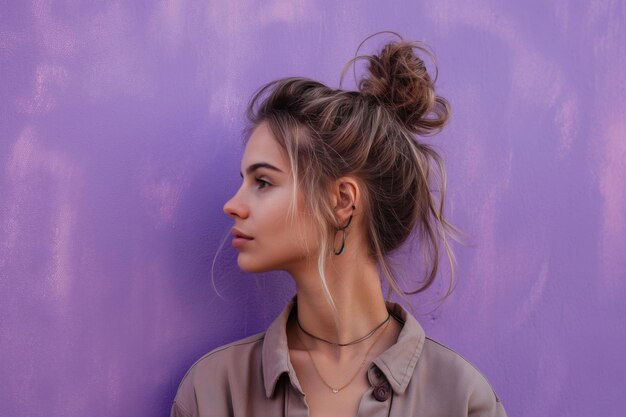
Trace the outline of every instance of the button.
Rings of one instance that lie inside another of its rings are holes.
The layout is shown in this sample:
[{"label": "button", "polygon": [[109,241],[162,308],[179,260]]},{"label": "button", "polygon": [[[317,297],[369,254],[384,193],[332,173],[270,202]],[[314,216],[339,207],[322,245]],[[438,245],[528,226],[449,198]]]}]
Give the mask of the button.
[{"label": "button", "polygon": [[374,370],[374,374],[379,378],[383,375],[379,368],[376,367]]},{"label": "button", "polygon": [[378,401],[381,402],[388,400],[391,395],[391,389],[388,382],[386,381],[374,387],[373,394],[374,398]]}]

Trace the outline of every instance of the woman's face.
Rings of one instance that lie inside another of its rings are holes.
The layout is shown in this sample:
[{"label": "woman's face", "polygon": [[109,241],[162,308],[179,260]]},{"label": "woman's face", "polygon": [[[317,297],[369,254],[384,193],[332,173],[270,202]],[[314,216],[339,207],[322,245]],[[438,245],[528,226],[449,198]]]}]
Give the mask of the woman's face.
[{"label": "woman's face", "polygon": [[280,269],[290,271],[305,259],[308,253],[317,253],[317,234],[310,217],[303,215],[304,203],[301,195],[297,195],[298,209],[293,225],[288,218],[288,213],[293,194],[293,186],[289,161],[265,123],[261,123],[254,130],[247,143],[241,164],[242,184],[234,196],[226,202],[223,208],[225,213],[235,220],[233,234],[242,233],[253,239],[233,239],[233,244],[239,252],[238,264],[241,269],[250,272],[262,272]]}]

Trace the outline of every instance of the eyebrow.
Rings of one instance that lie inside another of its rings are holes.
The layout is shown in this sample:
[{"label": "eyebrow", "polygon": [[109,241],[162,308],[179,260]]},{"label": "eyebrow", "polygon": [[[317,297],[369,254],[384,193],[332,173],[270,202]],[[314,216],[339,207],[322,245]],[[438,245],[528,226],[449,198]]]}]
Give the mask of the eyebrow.
[{"label": "eyebrow", "polygon": [[[276,167],[268,163],[264,162],[260,162],[250,165],[246,170],[246,174],[249,175],[253,172],[260,168],[265,168],[276,171],[282,173],[283,173],[283,171]],[[243,174],[240,172],[241,177],[243,178]]]}]

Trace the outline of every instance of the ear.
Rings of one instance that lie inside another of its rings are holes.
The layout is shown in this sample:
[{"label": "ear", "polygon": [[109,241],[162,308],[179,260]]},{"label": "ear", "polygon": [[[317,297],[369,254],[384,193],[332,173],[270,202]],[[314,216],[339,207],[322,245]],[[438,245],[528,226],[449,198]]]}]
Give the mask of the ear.
[{"label": "ear", "polygon": [[353,206],[359,207],[360,203],[360,185],[353,177],[341,177],[334,182],[331,187],[331,202],[339,224],[345,224],[348,219],[353,213]]}]

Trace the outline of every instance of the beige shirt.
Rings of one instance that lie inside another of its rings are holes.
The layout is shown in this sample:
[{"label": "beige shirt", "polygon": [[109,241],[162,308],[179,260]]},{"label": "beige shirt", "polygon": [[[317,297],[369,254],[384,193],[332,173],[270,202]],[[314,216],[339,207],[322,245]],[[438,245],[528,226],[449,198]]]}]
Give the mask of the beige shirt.
[{"label": "beige shirt", "polygon": [[[494,416],[507,416],[499,399],[486,380],[477,369],[455,352],[427,337],[416,319],[398,304],[388,302],[389,311],[404,324],[396,343],[373,360],[367,373],[370,386],[360,400],[358,417],[376,417],[389,416],[398,417],[421,416],[427,417]],[[295,296],[264,333],[257,334],[215,349],[194,363],[180,383],[171,411],[171,417],[215,417],[219,416],[248,417],[284,416],[295,417],[309,416],[306,399],[289,358],[286,331],[287,322],[295,304]]]}]

